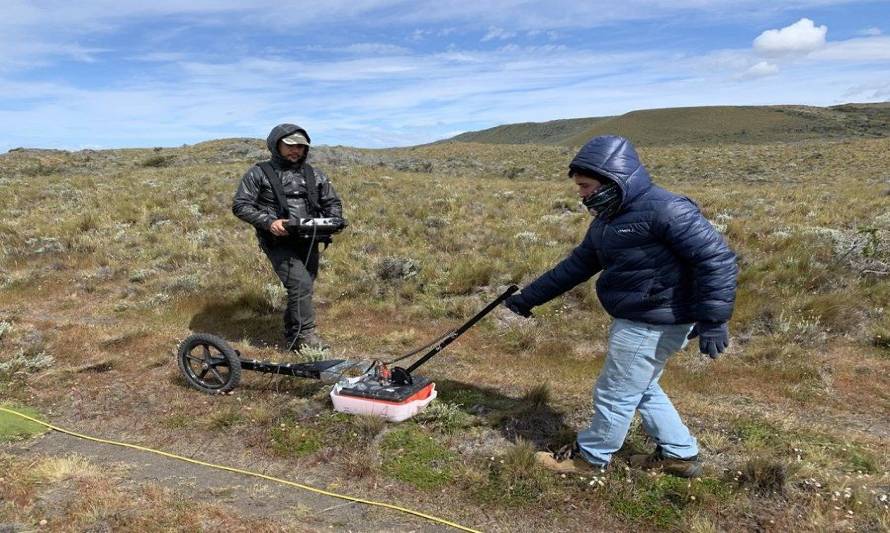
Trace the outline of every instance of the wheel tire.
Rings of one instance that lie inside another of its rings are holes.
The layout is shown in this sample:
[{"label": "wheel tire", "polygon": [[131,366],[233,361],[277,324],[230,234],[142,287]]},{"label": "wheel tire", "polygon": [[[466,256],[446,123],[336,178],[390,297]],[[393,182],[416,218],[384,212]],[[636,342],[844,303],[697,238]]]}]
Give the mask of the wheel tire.
[{"label": "wheel tire", "polygon": [[240,381],[241,373],[240,361],[236,353],[225,340],[212,334],[196,333],[183,340],[180,345],[177,356],[177,362],[181,372],[190,386],[196,389],[209,394],[221,394],[229,392],[237,386]]}]

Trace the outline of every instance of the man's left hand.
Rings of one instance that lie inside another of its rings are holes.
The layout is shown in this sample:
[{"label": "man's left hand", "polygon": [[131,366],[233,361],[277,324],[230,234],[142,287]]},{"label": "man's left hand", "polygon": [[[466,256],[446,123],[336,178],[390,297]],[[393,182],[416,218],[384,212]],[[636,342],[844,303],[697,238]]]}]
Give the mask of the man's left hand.
[{"label": "man's left hand", "polygon": [[699,337],[699,345],[701,353],[715,360],[729,346],[729,336],[728,325],[724,322],[720,323],[699,321],[694,326],[688,337],[689,340]]},{"label": "man's left hand", "polygon": [[530,306],[523,297],[521,293],[517,293],[510,296],[503,302],[505,306],[513,312],[525,318],[531,318],[532,314],[531,310],[533,306]]}]

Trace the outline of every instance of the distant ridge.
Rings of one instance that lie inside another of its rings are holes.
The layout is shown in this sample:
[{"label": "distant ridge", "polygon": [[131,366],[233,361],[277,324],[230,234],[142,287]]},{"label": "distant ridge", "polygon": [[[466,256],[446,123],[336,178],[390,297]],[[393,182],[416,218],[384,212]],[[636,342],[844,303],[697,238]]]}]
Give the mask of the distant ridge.
[{"label": "distant ridge", "polygon": [[440,142],[469,142],[495,144],[545,144],[569,146],[580,146],[593,136],[609,134],[621,135],[629,138],[639,145],[788,142],[809,139],[876,137],[890,136],[890,102],[882,102],[824,107],[784,105],[780,106],[726,106],[671,108],[633,111],[620,116],[566,119],[537,123],[508,124],[473,132],[467,132]]},{"label": "distant ridge", "polygon": [[594,117],[592,118],[562,119],[539,123],[530,122],[504,125],[479,131],[460,134],[447,141],[472,142],[498,144],[563,144],[569,139],[588,131],[599,123],[612,119],[614,117]]}]

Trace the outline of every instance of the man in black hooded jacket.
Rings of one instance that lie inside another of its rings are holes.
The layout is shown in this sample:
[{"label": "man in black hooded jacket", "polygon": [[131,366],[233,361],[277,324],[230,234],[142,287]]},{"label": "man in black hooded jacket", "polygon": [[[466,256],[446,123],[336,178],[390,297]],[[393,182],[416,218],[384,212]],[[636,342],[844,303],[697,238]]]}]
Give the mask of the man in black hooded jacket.
[{"label": "man in black hooded jacket", "polygon": [[[254,226],[260,247],[269,259],[276,273],[287,291],[287,308],[284,314],[285,335],[289,348],[298,350],[308,347],[325,350],[328,346],[317,333],[312,297],[314,281],[317,275],[319,263],[318,240],[312,237],[291,235],[285,226],[288,219],[323,217],[342,218],[342,204],[329,179],[322,171],[313,168],[306,162],[311,139],[305,129],[293,124],[280,124],[272,129],[267,138],[267,146],[271,154],[271,168],[280,180],[287,207],[287,214],[282,213],[272,185],[259,164],[253,166],[244,174],[233,200],[232,210],[237,217]],[[316,195],[307,189],[314,184]]]}]

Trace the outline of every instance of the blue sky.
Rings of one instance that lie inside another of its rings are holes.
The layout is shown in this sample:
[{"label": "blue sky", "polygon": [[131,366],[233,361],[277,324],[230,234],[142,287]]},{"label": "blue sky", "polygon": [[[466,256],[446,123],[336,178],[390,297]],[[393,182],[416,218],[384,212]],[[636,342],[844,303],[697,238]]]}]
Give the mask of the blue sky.
[{"label": "blue sky", "polygon": [[502,0],[484,1],[320,0],[259,3],[231,0],[157,0],[131,3],[125,0],[44,1],[4,0],[0,32],[0,152],[19,146],[63,149],[175,146],[228,137],[263,137],[276,122],[295,122],[307,128],[316,144],[382,147],[418,144],[506,123],[621,114],[637,109],[685,106],[787,104],[826,105],[890,100],[890,5],[889,1],[799,0],[782,2],[705,0],[539,1]]}]

